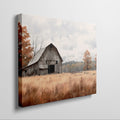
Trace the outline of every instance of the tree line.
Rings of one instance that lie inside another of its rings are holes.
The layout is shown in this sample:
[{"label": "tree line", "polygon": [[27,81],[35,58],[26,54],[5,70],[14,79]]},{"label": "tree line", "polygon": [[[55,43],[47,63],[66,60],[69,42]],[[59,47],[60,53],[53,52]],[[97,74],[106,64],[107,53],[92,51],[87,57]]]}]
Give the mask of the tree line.
[{"label": "tree line", "polygon": [[63,72],[70,73],[68,72],[73,73],[83,71],[92,70],[96,70],[96,54],[94,60],[91,60],[91,56],[89,51],[87,50],[84,52],[83,61],[78,61],[80,62],[76,61],[71,61],[64,63],[63,62],[62,68],[62,72]]}]

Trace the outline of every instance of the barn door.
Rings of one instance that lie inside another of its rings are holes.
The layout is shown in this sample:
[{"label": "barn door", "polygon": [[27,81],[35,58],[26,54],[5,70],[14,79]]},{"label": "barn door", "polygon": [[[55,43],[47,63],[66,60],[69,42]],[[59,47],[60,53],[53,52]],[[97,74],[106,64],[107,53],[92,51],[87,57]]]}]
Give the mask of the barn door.
[{"label": "barn door", "polygon": [[53,65],[49,65],[48,68],[48,74],[56,72],[55,71],[55,66]]}]

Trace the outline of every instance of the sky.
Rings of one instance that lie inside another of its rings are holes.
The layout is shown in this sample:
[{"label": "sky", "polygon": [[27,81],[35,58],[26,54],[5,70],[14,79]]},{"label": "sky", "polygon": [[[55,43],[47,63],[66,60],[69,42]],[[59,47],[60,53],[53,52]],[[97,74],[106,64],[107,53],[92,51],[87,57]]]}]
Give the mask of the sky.
[{"label": "sky", "polygon": [[[91,55],[93,61],[94,60],[96,53],[96,25],[94,24],[83,23],[70,21],[66,20],[57,19],[53,18],[48,18],[37,16],[22,15],[22,26],[27,26],[28,33],[30,34],[30,38],[32,45],[34,40],[34,43],[36,43],[36,50],[39,50],[40,48],[41,47],[45,47],[51,43],[53,43],[56,47],[58,50],[60,54],[63,59],[63,62],[74,61],[83,61],[83,56],[85,51],[88,49]],[[41,45],[42,43],[42,46]]]}]

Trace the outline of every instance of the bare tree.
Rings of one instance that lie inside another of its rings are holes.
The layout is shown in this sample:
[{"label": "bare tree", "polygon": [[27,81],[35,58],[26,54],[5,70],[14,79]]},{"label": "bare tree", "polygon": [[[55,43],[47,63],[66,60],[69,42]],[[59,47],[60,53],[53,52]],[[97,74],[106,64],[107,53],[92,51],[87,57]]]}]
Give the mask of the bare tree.
[{"label": "bare tree", "polygon": [[43,46],[44,40],[41,41],[41,43],[38,36],[35,36],[33,39],[33,43],[32,41],[34,52],[34,57],[38,51],[39,50],[41,50]]}]

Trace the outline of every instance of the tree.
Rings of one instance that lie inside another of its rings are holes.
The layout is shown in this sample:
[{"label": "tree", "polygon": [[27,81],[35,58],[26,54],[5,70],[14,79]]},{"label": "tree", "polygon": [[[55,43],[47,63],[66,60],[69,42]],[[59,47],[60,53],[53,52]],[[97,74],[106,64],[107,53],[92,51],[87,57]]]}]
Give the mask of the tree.
[{"label": "tree", "polygon": [[84,54],[83,61],[84,61],[84,65],[83,69],[86,70],[90,70],[91,68],[91,64],[92,60],[91,62],[91,56],[89,51],[87,49]]},{"label": "tree", "polygon": [[32,41],[33,50],[34,56],[37,54],[38,50],[41,50],[43,46],[44,42],[44,40],[41,40],[41,43],[38,36],[34,36],[33,40]]},{"label": "tree", "polygon": [[30,36],[28,32],[27,31],[27,27],[25,26],[21,26],[20,22],[18,22],[18,55],[19,59],[18,57],[19,61],[19,70],[27,65],[28,65],[29,62],[33,56],[33,47],[32,49],[31,44],[29,38]]},{"label": "tree", "polygon": [[95,70],[96,68],[96,67],[97,55],[95,55]]}]

